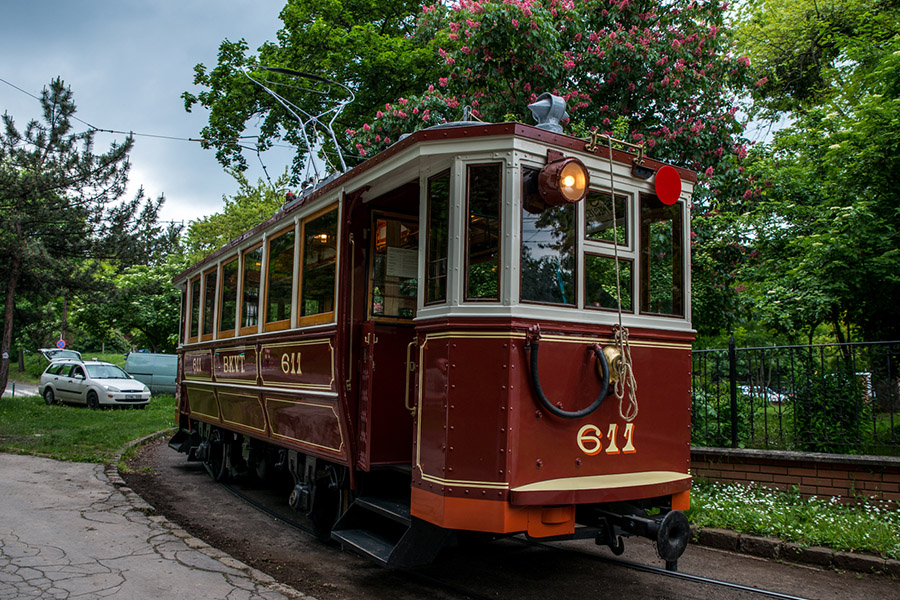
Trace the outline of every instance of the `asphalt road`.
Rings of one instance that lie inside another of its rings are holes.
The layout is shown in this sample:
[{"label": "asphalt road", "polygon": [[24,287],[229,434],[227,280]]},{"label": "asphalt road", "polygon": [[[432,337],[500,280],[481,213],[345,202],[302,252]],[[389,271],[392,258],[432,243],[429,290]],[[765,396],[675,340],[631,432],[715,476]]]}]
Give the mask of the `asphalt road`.
[{"label": "asphalt road", "polygon": [[9,381],[1,397],[12,397],[14,393],[16,397],[39,396],[37,384]]}]

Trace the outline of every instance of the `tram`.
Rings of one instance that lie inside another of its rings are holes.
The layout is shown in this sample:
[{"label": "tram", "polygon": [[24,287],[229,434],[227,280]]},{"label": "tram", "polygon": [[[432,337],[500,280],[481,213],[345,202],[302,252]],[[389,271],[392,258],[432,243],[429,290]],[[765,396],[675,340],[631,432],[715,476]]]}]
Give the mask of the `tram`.
[{"label": "tram", "polygon": [[217,481],[248,472],[263,477],[280,472],[291,479],[285,501],[309,519],[318,534],[394,568],[428,563],[465,531],[492,537],[521,534],[534,539],[592,538],[619,554],[628,535],[648,536],[671,569],[689,541],[689,527],[682,513],[690,504],[690,382],[692,330],[690,319],[689,205],[696,174],[643,156],[641,150],[600,136],[582,140],[562,133],[560,99],[547,94],[531,107],[539,124],[457,121],[414,132],[368,160],[300,194],[273,216],[175,277],[182,294],[176,419],[179,430],[169,445],[204,463]]}]

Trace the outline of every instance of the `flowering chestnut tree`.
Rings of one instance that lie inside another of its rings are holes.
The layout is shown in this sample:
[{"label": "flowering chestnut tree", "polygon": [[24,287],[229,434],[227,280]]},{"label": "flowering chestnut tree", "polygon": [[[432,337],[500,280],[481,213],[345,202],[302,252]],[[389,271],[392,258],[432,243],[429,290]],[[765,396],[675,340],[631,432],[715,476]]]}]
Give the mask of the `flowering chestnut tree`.
[{"label": "flowering chestnut tree", "polygon": [[571,132],[583,135],[595,127],[605,132],[625,131],[630,141],[644,143],[652,156],[700,171],[706,179],[714,176],[719,166],[747,153],[740,136],[743,126],[738,117],[737,93],[751,84],[747,59],[733,56],[723,20],[728,5],[708,1],[598,0],[462,0],[447,7],[440,3],[424,7],[418,25],[418,34],[435,40],[445,73],[420,95],[388,103],[360,128],[346,131],[363,157],[390,145],[401,134],[442,122],[462,119],[462,106],[470,107],[472,116],[488,121],[518,120],[531,121],[527,105],[545,91],[560,95],[567,101]]}]

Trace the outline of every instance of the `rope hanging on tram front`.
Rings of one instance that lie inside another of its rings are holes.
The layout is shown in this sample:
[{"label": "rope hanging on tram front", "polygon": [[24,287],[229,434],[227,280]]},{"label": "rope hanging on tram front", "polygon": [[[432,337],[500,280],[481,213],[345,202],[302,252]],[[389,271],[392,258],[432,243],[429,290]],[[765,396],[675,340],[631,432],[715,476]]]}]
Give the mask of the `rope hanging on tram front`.
[{"label": "rope hanging on tram front", "polygon": [[[607,141],[610,179],[610,193],[613,221],[613,236],[614,258],[616,277],[618,324],[614,329],[616,346],[619,352],[616,368],[619,374],[614,384],[614,392],[619,401],[619,415],[626,422],[634,421],[638,413],[638,403],[636,395],[636,382],[633,371],[628,329],[622,325],[622,312],[620,270],[618,252],[617,220],[613,163],[612,137],[607,135]],[[627,388],[628,410],[624,409]]]}]

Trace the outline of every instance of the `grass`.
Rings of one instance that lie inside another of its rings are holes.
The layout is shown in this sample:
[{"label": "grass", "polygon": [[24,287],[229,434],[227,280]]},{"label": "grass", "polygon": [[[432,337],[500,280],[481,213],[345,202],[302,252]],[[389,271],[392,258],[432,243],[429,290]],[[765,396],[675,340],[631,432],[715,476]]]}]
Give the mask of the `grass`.
[{"label": "grass", "polygon": [[173,427],[175,407],[174,396],[154,396],[145,410],[127,409],[106,409],[92,410],[80,405],[46,405],[41,397],[3,398],[0,402],[0,451],[35,455],[68,461],[106,464],[113,461],[118,450],[127,443],[154,432]]},{"label": "grass", "polygon": [[746,534],[775,537],[805,546],[826,546],[837,550],[870,552],[887,558],[900,559],[900,509],[892,507],[890,503],[864,499],[843,503],[837,498],[802,498],[797,491],[782,492],[759,485],[725,484],[695,481],[691,494],[692,506],[688,513],[689,521],[701,527],[727,528]]}]

